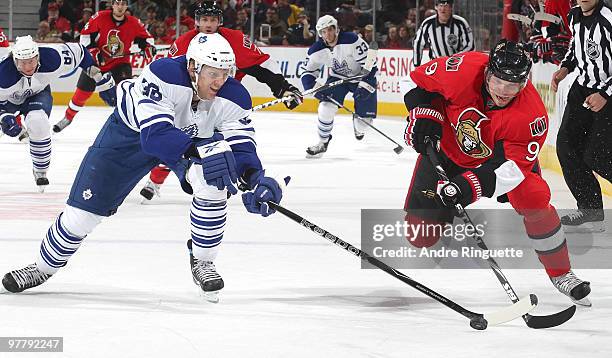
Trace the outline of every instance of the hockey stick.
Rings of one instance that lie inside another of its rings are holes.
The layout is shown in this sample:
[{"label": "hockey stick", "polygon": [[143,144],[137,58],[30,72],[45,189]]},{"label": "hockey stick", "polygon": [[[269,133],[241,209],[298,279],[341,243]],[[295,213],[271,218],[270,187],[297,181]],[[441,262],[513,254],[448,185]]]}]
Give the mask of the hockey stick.
[{"label": "hockey stick", "polygon": [[376,131],[377,132],[395,144],[396,146],[393,150],[396,154],[400,154],[404,149],[404,147],[402,146],[387,135],[381,131],[373,125],[364,120],[360,117],[353,111],[338,102],[330,96],[325,97],[331,102],[338,106],[340,108],[342,108],[352,114],[354,118],[357,117],[360,121]]},{"label": "hockey stick", "polygon": [[511,305],[494,312],[482,314],[470,311],[435,291],[414,280],[401,272],[387,265],[381,261],[373,257],[356,247],[346,242],[322,228],[291,211],[273,202],[268,202],[268,205],[292,220],[303,226],[355,256],[387,273],[421,292],[457,312],[470,320],[470,326],[477,330],[482,330],[486,329],[488,325],[498,325],[515,319],[525,314],[533,309],[537,304],[537,297],[534,295],[530,295]]},{"label": "hockey stick", "polygon": [[[347,77],[347,78],[325,84],[321,86],[313,88],[302,93],[303,96],[309,95],[324,90],[335,87],[342,84],[353,81],[360,80],[365,76],[359,75],[357,76]],[[256,111],[290,100],[294,98],[294,96],[285,96],[268,102],[263,103],[259,105],[252,107],[251,111]]]},{"label": "hockey stick", "polygon": [[[540,316],[531,315],[526,313],[523,318],[528,327],[536,329],[553,327],[561,325],[573,317],[577,307],[573,305],[566,309],[555,314]],[[498,280],[511,300],[516,303],[518,300],[518,296],[501,270],[494,258],[488,257],[487,261]],[[443,167],[441,166],[436,148],[437,144],[429,138],[426,138],[427,146],[427,154],[441,181],[449,181],[448,177]],[[466,225],[474,225],[467,213],[461,204],[456,204],[455,207],[460,217]],[[472,237],[475,241],[478,247],[484,250],[489,250],[481,236],[474,234]]]}]

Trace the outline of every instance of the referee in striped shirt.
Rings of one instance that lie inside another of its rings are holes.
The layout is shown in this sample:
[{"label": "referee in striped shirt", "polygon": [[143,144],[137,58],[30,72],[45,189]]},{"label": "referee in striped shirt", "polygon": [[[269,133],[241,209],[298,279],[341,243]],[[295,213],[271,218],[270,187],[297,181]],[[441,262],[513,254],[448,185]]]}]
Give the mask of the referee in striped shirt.
[{"label": "referee in striped shirt", "polygon": [[426,47],[429,47],[429,59],[445,56],[450,56],[457,53],[474,50],[474,42],[472,30],[466,20],[462,17],[453,14],[453,6],[454,0],[436,0],[436,8],[437,15],[426,18],[417,31],[414,42],[413,63],[415,67],[422,65],[423,52]]},{"label": "referee in striped shirt", "polygon": [[570,10],[569,17],[570,27],[573,34],[569,49],[558,70],[553,75],[551,86],[555,92],[560,81],[576,68],[579,73],[569,92],[567,102],[557,137],[557,153],[566,183],[577,202],[578,211],[560,218],[566,232],[600,232],[605,230],[601,188],[593,172],[612,182],[612,107],[610,99],[612,93],[612,10],[605,5],[603,0],[578,0],[578,5]]}]

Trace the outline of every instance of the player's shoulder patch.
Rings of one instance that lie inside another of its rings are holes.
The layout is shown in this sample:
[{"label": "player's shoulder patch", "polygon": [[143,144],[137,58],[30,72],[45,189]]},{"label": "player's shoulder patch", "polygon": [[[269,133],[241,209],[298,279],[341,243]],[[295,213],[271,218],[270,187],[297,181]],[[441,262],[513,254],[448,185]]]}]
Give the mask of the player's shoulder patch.
[{"label": "player's shoulder patch", "polygon": [[322,39],[317,40],[313,45],[312,44],[308,50],[308,55],[312,55],[312,54],[324,49],[325,48],[327,47]]},{"label": "player's shoulder patch", "polygon": [[0,88],[6,89],[11,87],[20,80],[21,76],[16,67],[11,56],[9,56],[0,62],[0,73],[2,73],[2,76],[0,76]]},{"label": "player's shoulder patch", "polygon": [[224,98],[230,101],[235,103],[243,109],[246,110],[250,110],[252,107],[252,102],[251,97],[249,93],[246,89],[240,82],[233,78],[228,78],[224,85],[222,86],[217,94],[218,97]]},{"label": "player's shoulder patch", "polygon": [[61,63],[61,57],[57,49],[49,47],[44,47],[40,46],[39,49],[40,69],[37,71],[43,73],[48,73],[56,71],[60,67]]},{"label": "player's shoulder patch", "polygon": [[186,59],[184,55],[172,58],[161,58],[152,62],[149,66],[149,70],[156,76],[165,83],[188,87],[191,88],[191,80],[186,69]]},{"label": "player's shoulder patch", "polygon": [[344,44],[352,44],[358,41],[359,38],[358,35],[353,32],[340,32],[338,36],[338,40],[337,44],[339,45]]}]

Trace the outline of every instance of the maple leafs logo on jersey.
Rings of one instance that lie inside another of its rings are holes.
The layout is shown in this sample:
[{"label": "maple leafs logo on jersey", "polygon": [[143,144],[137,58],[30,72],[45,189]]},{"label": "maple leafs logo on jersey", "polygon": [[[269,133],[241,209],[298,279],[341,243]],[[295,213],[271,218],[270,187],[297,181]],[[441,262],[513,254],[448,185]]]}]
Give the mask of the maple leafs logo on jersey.
[{"label": "maple leafs logo on jersey", "polygon": [[30,97],[34,94],[33,90],[30,88],[29,88],[22,92],[18,91],[12,93],[11,96],[15,101],[20,102]]},{"label": "maple leafs logo on jersey", "polygon": [[119,30],[115,29],[108,31],[106,45],[102,46],[102,50],[111,58],[123,57],[124,44],[121,40],[119,36]]},{"label": "maple leafs logo on jersey", "polygon": [[179,129],[182,131],[186,134],[192,138],[197,136],[198,132],[199,132],[197,124],[192,124],[190,125]]},{"label": "maple leafs logo on jersey", "polygon": [[482,140],[481,135],[480,125],[483,120],[490,120],[482,113],[474,108],[471,107],[466,109],[460,114],[456,125],[452,125],[453,129],[455,130],[457,143],[463,152],[468,155],[475,158],[485,158],[491,155],[492,151]]},{"label": "maple leafs logo on jersey", "polygon": [[332,64],[332,71],[336,73],[345,76],[349,76],[351,72],[351,71],[346,60],[344,60],[340,63],[336,58],[334,58]]}]

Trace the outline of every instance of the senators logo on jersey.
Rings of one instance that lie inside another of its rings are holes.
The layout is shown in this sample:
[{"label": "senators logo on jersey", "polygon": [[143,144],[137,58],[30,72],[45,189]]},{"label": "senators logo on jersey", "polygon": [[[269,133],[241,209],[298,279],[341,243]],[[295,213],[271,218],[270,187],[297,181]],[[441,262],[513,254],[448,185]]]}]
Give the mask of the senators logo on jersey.
[{"label": "senators logo on jersey", "polygon": [[449,57],[446,61],[446,71],[449,72],[455,72],[459,70],[459,66],[462,64],[464,56],[462,55],[456,55]]},{"label": "senators logo on jersey", "polygon": [[540,136],[544,135],[547,129],[547,122],[545,117],[543,116],[544,117],[539,117],[534,120],[534,121],[530,123],[530,128],[532,136]]},{"label": "senators logo on jersey", "polygon": [[484,120],[489,120],[486,116],[476,109],[471,107],[466,109],[460,114],[456,125],[453,125],[453,129],[455,130],[457,142],[463,153],[475,158],[485,158],[491,155],[492,151],[481,139],[480,123]]},{"label": "senators logo on jersey", "polygon": [[124,56],[124,44],[121,40],[119,36],[119,30],[113,29],[108,32],[106,44],[102,46],[102,50],[111,58],[122,57]]}]

